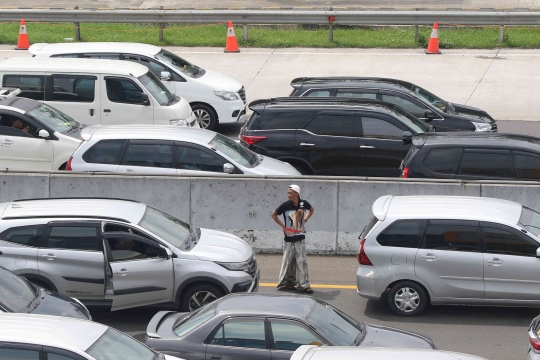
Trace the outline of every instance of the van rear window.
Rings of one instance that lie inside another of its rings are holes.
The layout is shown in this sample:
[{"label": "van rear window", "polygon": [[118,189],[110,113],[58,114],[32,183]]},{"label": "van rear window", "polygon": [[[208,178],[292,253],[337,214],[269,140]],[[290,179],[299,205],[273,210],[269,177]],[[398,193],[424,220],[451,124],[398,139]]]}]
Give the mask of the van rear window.
[{"label": "van rear window", "polygon": [[393,223],[377,236],[377,242],[383,246],[407,248],[418,248],[422,237],[426,222],[426,220],[414,219],[408,220],[399,220]]},{"label": "van rear window", "polygon": [[300,127],[307,119],[313,115],[313,111],[308,112],[304,111],[294,110],[296,111],[270,111],[266,110],[263,115],[257,119],[259,121],[253,123],[249,130],[263,130],[286,129],[296,129]]},{"label": "van rear window", "polygon": [[455,174],[456,167],[459,160],[461,156],[462,148],[444,148],[442,149],[432,149],[425,158],[423,163],[426,168],[431,171],[436,173],[447,174]]}]

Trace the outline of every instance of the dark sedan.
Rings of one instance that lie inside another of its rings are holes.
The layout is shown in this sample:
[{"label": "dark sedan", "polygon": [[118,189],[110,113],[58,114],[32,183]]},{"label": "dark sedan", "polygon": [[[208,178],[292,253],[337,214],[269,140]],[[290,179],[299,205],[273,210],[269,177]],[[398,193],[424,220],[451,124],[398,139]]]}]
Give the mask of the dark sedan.
[{"label": "dark sedan", "polygon": [[148,324],[146,344],[160,352],[183,358],[194,359],[246,360],[251,359],[290,359],[294,351],[302,345],[361,346],[436,349],[435,345],[429,337],[415,333],[390,327],[361,323],[323,301],[307,296],[283,294],[230,294],[192,313],[179,313],[168,311],[158,312]]}]

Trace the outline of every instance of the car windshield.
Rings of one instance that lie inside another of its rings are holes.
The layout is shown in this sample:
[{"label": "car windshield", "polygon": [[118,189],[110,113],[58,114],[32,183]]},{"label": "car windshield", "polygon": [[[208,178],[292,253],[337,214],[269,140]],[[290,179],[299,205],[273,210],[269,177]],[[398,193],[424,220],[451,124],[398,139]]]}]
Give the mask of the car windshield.
[{"label": "car windshield", "polygon": [[149,72],[143,75],[138,78],[151,94],[162,106],[167,105],[174,99],[174,96],[156,76],[151,72]]},{"label": "car windshield", "polygon": [[46,104],[40,104],[26,113],[28,115],[42,123],[51,128],[56,132],[62,133],[66,133],[73,129],[79,128],[81,124],[62,112]]},{"label": "car windshield", "polygon": [[240,144],[229,138],[220,134],[216,134],[216,136],[210,141],[209,146],[214,148],[242,166],[250,168],[258,164],[258,160],[257,156],[252,152]]},{"label": "car windshield", "polygon": [[85,352],[97,360],[153,360],[158,359],[158,354],[138,341],[110,327],[103,335],[86,350]]},{"label": "car windshield", "polygon": [[190,225],[176,218],[171,215],[151,207],[147,206],[145,214],[139,224],[143,228],[152,233],[158,236],[172,245],[184,251],[190,250],[192,241],[194,241],[194,236],[192,233]]},{"label": "car windshield", "polygon": [[307,318],[308,323],[315,327],[317,331],[324,335],[328,339],[332,341],[334,346],[351,346],[356,345],[357,340],[363,333],[363,328],[359,323],[347,315],[323,301],[317,299],[314,307]]},{"label": "car windshield", "polygon": [[173,326],[174,333],[178,336],[182,336],[190,332],[195,328],[201,324],[204,323],[212,318],[216,315],[216,310],[217,302],[213,302],[195,311],[184,317],[179,319]]},{"label": "car windshield", "polygon": [[448,107],[448,103],[447,102],[426,90],[420,87],[416,86],[413,88],[413,92],[417,98],[428,102],[439,109],[445,113]]},{"label": "car windshield", "polygon": [[25,313],[33,310],[32,305],[37,296],[32,287],[23,279],[10,271],[0,268],[0,304],[4,306],[8,311],[19,313]]},{"label": "car windshield", "polygon": [[413,115],[398,106],[394,106],[394,111],[395,115],[408,127],[412,130],[413,134],[424,133],[428,133],[431,131],[431,127],[423,122]]},{"label": "car windshield", "polygon": [[521,215],[519,220],[518,225],[522,227],[536,236],[540,238],[540,213],[523,205]]},{"label": "car windshield", "polygon": [[205,72],[204,70],[180,57],[173,53],[166,50],[161,50],[155,57],[159,60],[168,65],[176,69],[181,72],[181,73],[190,77],[195,78],[202,76]]}]

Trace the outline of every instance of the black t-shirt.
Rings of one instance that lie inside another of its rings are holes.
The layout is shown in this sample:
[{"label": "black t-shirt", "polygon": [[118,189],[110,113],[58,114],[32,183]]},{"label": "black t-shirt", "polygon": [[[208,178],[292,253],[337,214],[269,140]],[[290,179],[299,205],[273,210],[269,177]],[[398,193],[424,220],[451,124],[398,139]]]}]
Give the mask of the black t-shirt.
[{"label": "black t-shirt", "polygon": [[277,215],[283,215],[286,229],[285,240],[287,242],[294,242],[306,239],[305,238],[305,231],[304,224],[305,212],[311,209],[311,205],[305,200],[300,199],[297,207],[292,201],[289,200],[281,204],[275,211]]}]

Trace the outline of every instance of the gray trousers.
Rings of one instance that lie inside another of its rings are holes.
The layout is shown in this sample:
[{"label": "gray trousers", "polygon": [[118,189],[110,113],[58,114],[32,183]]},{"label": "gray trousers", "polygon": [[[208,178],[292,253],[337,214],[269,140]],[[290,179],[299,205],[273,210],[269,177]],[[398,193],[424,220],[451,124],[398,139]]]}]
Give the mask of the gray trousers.
[{"label": "gray trousers", "polygon": [[305,245],[305,240],[294,242],[285,242],[285,245],[282,264],[277,288],[289,285],[294,285],[300,290],[304,290],[310,287],[308,272],[308,268]]}]

